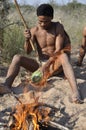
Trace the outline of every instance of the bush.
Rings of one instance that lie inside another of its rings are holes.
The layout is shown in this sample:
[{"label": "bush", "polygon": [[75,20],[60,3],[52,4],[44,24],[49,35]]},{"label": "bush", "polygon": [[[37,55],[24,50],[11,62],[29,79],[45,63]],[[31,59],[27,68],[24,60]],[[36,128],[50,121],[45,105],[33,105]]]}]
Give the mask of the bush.
[{"label": "bush", "polygon": [[23,33],[22,29],[23,28],[16,25],[14,26],[10,26],[9,28],[5,29],[4,35],[4,39],[3,48],[4,48],[3,53],[3,58],[6,60],[11,60],[14,55],[19,53],[19,54],[23,53],[23,47],[24,41],[24,37],[22,31]]}]

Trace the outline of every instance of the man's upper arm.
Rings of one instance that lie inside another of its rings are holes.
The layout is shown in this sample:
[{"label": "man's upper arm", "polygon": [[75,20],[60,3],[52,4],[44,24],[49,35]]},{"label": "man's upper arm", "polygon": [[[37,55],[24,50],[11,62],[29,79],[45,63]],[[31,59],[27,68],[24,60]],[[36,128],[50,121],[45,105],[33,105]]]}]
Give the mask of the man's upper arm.
[{"label": "man's upper arm", "polygon": [[64,39],[65,34],[64,33],[64,26],[63,28],[62,24],[58,23],[56,30],[56,45],[55,43],[56,47],[56,51],[60,51],[63,47]]},{"label": "man's upper arm", "polygon": [[31,39],[34,44],[36,41],[36,27],[35,27],[30,30],[31,32]]}]

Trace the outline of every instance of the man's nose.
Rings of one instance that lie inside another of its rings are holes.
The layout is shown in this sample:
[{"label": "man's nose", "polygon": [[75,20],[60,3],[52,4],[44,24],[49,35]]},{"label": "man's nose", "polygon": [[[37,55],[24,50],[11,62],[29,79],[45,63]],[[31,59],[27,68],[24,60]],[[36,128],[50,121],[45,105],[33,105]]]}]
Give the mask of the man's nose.
[{"label": "man's nose", "polygon": [[45,23],[43,22],[42,21],[41,26],[45,26]]}]

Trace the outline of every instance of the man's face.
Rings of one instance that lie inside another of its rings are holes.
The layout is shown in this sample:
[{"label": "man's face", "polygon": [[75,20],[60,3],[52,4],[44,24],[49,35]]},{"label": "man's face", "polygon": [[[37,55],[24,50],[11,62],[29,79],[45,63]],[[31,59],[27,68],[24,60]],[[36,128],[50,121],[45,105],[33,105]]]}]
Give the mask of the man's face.
[{"label": "man's face", "polygon": [[46,29],[48,29],[49,25],[50,26],[52,18],[47,16],[38,16],[38,22],[41,28]]}]

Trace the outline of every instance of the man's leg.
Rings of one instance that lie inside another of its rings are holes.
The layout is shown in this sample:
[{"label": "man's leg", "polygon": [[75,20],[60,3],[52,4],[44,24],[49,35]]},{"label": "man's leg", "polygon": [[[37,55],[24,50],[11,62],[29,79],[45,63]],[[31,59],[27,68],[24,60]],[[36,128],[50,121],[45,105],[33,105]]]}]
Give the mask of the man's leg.
[{"label": "man's leg", "polygon": [[83,47],[82,45],[79,51],[79,55],[77,63],[77,66],[81,66],[86,52],[86,46]]},{"label": "man's leg", "polygon": [[[18,74],[21,66],[22,67],[23,67],[28,70],[32,72],[33,72],[38,69],[39,66],[37,62],[35,60],[19,55],[15,55],[13,58],[13,59],[8,70],[7,77],[6,75],[6,80],[4,84],[6,86],[7,86],[7,87],[3,87],[1,85],[0,89],[0,93],[3,93],[7,91],[7,89],[8,86],[9,88],[11,87],[13,82],[15,78]],[[8,90],[9,92],[9,89]]]},{"label": "man's leg", "polygon": [[77,102],[82,103],[81,99],[80,101],[80,97],[78,89],[76,80],[75,76],[74,71],[71,64],[69,59],[67,55],[67,54],[64,53],[62,54],[61,55],[59,58],[60,63],[61,62],[63,69],[65,75],[68,80],[72,90],[73,94],[73,101],[79,103]]}]

